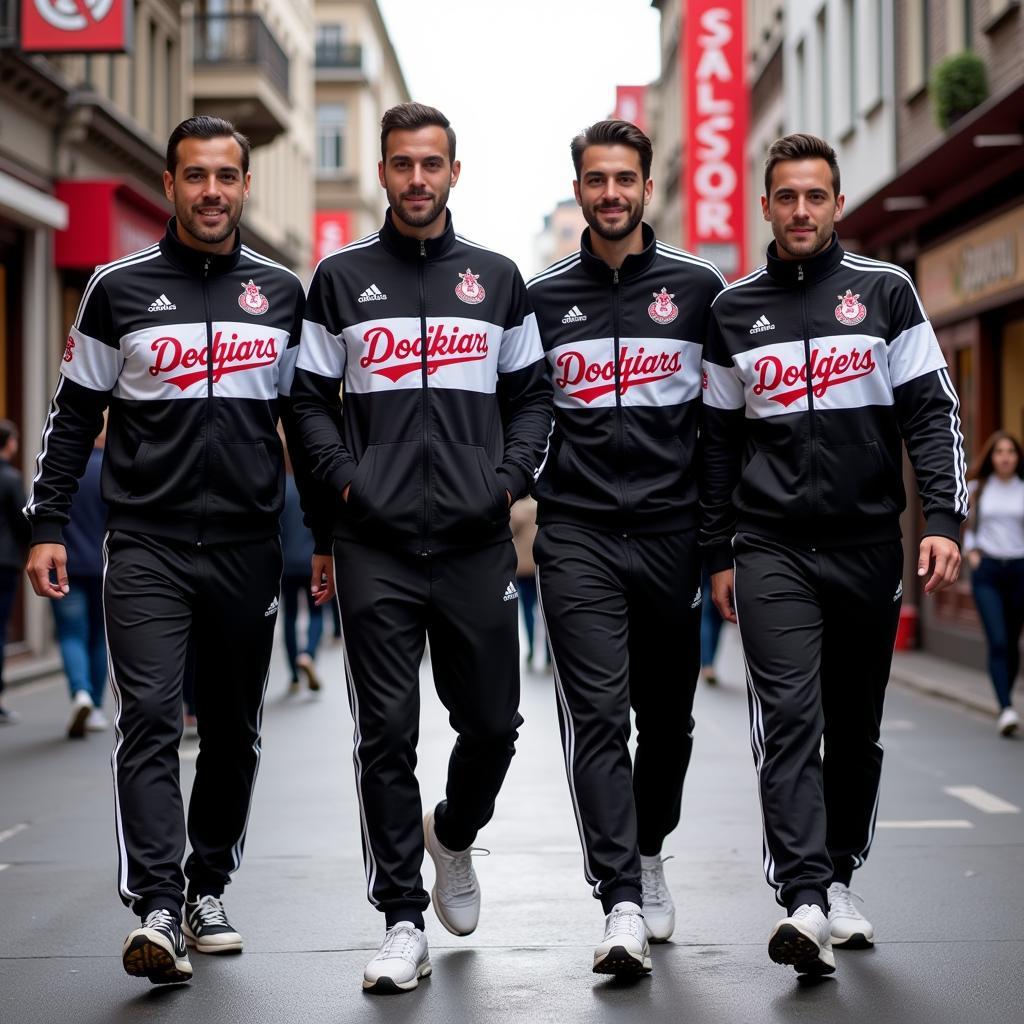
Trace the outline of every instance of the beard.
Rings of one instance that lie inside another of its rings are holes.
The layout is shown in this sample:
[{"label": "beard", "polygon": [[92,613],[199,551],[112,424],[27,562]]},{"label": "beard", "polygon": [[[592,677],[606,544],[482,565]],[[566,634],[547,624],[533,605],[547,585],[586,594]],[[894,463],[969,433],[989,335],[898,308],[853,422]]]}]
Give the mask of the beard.
[{"label": "beard", "polygon": [[419,228],[424,227],[434,222],[445,211],[450,193],[450,188],[446,188],[441,194],[434,197],[434,202],[426,209],[420,212],[413,212],[403,206],[403,200],[412,197],[430,197],[430,192],[409,192],[397,193],[387,186],[386,193],[389,204],[394,216],[410,227]]},{"label": "beard", "polygon": [[776,238],[777,246],[792,258],[806,260],[818,254],[830,244],[834,228],[833,223],[817,228],[811,241],[802,243],[806,248],[795,249],[786,244],[784,231],[782,239]]},{"label": "beard", "polygon": [[607,241],[618,241],[632,233],[641,222],[643,218],[644,208],[641,203],[634,206],[625,206],[627,213],[626,221],[620,226],[613,228],[604,226],[599,219],[600,208],[596,206],[583,207],[582,211],[585,219],[591,230]]},{"label": "beard", "polygon": [[242,216],[243,206],[240,202],[235,208],[230,205],[220,207],[226,210],[227,216],[224,226],[218,227],[206,227],[200,223],[198,214],[192,207],[176,208],[175,212],[178,222],[188,234],[197,240],[205,244],[219,244],[234,234]]}]

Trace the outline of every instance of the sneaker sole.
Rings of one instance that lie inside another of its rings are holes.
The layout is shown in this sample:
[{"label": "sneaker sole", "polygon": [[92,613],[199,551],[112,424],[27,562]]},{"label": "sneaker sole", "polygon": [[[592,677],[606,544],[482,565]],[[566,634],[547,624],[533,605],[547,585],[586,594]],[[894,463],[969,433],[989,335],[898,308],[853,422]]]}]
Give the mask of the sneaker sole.
[{"label": "sneaker sole", "polygon": [[243,951],[243,939],[238,933],[232,933],[232,937],[220,942],[204,942],[196,937],[189,928],[187,922],[182,922],[182,931],[187,945],[193,948],[198,952],[206,954],[239,953]]},{"label": "sneaker sole", "polygon": [[320,678],[312,665],[298,665],[300,672],[305,676],[308,688],[312,692],[319,692],[322,686]]},{"label": "sneaker sole", "polygon": [[622,945],[613,946],[606,954],[595,954],[593,973],[621,976],[630,976],[637,977],[651,973],[652,969],[652,962],[649,956],[638,956],[629,952]]},{"label": "sneaker sole", "polygon": [[364,979],[362,985],[364,992],[372,994],[389,995],[402,994],[417,988],[420,979],[430,976],[432,972],[432,967],[429,961],[419,966],[415,977],[406,982],[395,982],[392,978],[382,977],[372,982]]},{"label": "sneaker sole", "polygon": [[86,722],[91,710],[88,706],[82,706],[76,709],[74,716],[68,728],[67,734],[69,738],[83,738],[86,733]]},{"label": "sneaker sole", "polygon": [[[454,927],[446,916],[437,894],[437,888],[436,883],[431,891],[431,902],[436,916],[444,928],[451,934],[462,937],[468,936],[476,930],[477,923],[467,930],[460,930]],[[429,838],[432,830],[427,826],[432,819],[432,812],[428,812],[423,818],[424,840],[424,848],[430,857],[436,873],[437,869],[437,862],[434,856]]]},{"label": "sneaker sole", "polygon": [[1004,737],[1010,737],[1018,730],[1018,723],[1011,723],[1005,726],[1004,726],[999,729],[1000,735]]},{"label": "sneaker sole", "polygon": [[784,965],[794,967],[799,974],[820,975],[835,973],[835,963],[831,951],[821,947],[793,925],[783,924],[772,936],[769,942],[768,952],[772,961]]},{"label": "sneaker sole", "polygon": [[832,941],[833,948],[859,950],[873,948],[873,938],[861,933],[856,933],[844,939],[837,939],[833,934]]},{"label": "sneaker sole", "polygon": [[191,965],[184,961],[188,968],[187,972],[164,947],[145,936],[137,936],[121,956],[125,972],[132,976],[148,978],[153,984],[169,984],[187,982],[192,978]]}]

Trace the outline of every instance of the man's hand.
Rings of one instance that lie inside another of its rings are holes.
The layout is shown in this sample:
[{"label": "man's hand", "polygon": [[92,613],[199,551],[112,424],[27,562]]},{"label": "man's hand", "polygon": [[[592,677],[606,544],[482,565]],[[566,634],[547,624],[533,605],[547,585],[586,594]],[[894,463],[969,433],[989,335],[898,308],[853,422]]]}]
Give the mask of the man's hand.
[{"label": "man's hand", "polygon": [[712,592],[712,599],[715,606],[724,620],[735,623],[737,619],[734,603],[734,569],[730,568],[716,573],[711,576]]},{"label": "man's hand", "polygon": [[961,562],[961,555],[959,547],[955,542],[947,538],[938,536],[930,536],[923,539],[920,546],[918,568],[918,576],[923,578],[932,569],[932,574],[925,584],[924,594],[934,593],[951,585],[958,579]]},{"label": "man's hand", "polygon": [[[53,543],[44,543],[31,546],[26,567],[26,572],[35,593],[39,596],[55,599],[62,599],[70,591],[66,568],[67,557],[64,545]],[[57,581],[55,585],[50,581],[50,571],[55,571]]]},{"label": "man's hand", "polygon": [[333,558],[328,555],[314,555],[312,559],[311,592],[315,606],[319,607],[332,599],[336,593]]},{"label": "man's hand", "polygon": [[967,553],[966,560],[972,570],[976,570],[979,566],[981,562],[982,556],[981,552],[977,549],[973,549]]}]

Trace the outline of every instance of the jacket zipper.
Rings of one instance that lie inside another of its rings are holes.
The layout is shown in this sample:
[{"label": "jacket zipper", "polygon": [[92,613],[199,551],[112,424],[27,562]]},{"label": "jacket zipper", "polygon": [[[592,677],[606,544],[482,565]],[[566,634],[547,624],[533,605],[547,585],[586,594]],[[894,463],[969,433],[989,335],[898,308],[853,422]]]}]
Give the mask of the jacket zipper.
[{"label": "jacket zipper", "polygon": [[[807,315],[806,284],[803,264],[799,264],[797,270],[797,279],[800,285],[801,313],[807,383],[810,484],[810,510],[815,516],[820,502],[819,489],[820,485],[818,461],[816,419],[814,406],[813,383],[810,342],[810,333]],[[817,546],[817,537],[812,535],[811,540],[813,546]]]},{"label": "jacket zipper", "polygon": [[421,339],[422,423],[422,463],[424,506],[420,556],[427,559],[430,555],[430,523],[432,460],[430,448],[430,419],[427,347],[428,349],[425,292],[425,273],[427,252],[424,240],[420,240],[418,271],[418,285]]},{"label": "jacket zipper", "polygon": [[623,511],[627,511],[628,502],[624,478],[625,471],[624,434],[622,420],[620,357],[620,288],[619,271],[616,267],[613,271],[612,305],[614,377],[615,386],[617,479]]},{"label": "jacket zipper", "polygon": [[200,474],[200,518],[197,532],[196,545],[201,547],[203,543],[203,534],[207,510],[207,484],[209,456],[209,440],[211,420],[213,411],[213,368],[214,362],[213,339],[213,328],[209,298],[209,283],[210,257],[206,257],[203,266],[202,286],[207,343],[207,397],[204,421],[203,435],[202,460]]}]

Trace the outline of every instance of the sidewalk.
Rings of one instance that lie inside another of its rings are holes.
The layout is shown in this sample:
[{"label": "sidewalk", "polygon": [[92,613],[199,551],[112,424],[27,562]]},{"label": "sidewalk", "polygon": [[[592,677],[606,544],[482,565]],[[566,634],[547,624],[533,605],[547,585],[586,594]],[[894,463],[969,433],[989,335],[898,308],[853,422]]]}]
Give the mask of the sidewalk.
[{"label": "sidewalk", "polygon": [[[919,651],[896,652],[893,659],[890,680],[913,690],[955,702],[972,710],[995,717],[998,709],[992,685],[986,673]],[[1014,705],[1024,715],[1024,702],[1018,689]]]}]

